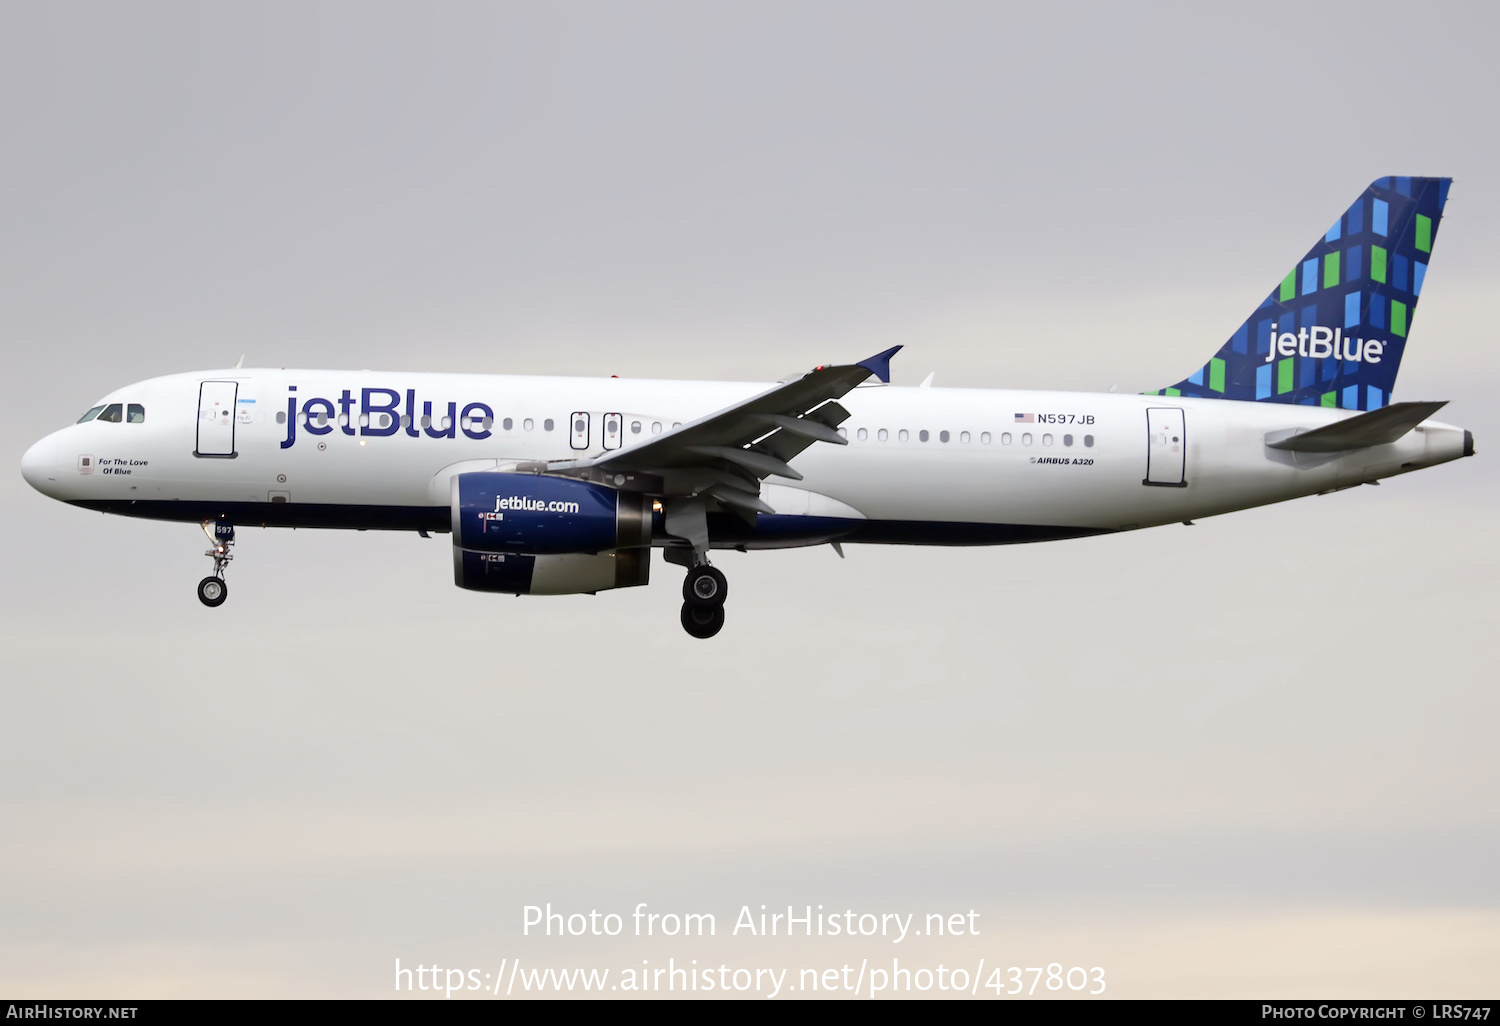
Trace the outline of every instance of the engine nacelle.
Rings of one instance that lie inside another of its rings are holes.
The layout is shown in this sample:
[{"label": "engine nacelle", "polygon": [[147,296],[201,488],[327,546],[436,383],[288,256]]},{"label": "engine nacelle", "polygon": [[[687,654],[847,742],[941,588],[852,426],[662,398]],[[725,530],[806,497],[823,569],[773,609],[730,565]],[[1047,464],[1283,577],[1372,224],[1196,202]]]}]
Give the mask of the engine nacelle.
[{"label": "engine nacelle", "polygon": [[649,584],[652,507],[650,497],[578,480],[523,473],[479,472],[453,476],[450,495],[456,585],[467,589],[520,594],[573,594]]},{"label": "engine nacelle", "polygon": [[568,554],[534,555],[467,551],[454,546],[455,584],[465,589],[513,594],[554,595],[587,593],[649,584],[651,549],[647,547],[623,549],[593,554]]}]

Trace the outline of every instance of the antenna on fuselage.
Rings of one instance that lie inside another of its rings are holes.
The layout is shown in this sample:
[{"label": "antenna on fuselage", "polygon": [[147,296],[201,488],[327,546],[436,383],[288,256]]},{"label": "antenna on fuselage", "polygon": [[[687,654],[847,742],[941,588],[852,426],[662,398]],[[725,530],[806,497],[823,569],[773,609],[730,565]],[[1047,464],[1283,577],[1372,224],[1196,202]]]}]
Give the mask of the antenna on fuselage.
[{"label": "antenna on fuselage", "polygon": [[233,369],[239,369],[243,367],[244,362],[246,354],[242,353],[238,360],[233,364]]}]

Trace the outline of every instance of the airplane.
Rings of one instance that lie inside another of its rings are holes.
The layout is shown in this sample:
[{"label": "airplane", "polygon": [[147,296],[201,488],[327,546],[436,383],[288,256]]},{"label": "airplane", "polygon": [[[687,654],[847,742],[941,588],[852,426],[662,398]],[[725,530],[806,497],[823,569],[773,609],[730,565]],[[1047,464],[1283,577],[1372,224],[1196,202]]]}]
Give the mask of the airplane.
[{"label": "airplane", "polygon": [[449,532],[455,585],[480,592],[540,595],[591,593],[649,584],[653,547],[685,571],[680,624],[694,638],[712,638],[724,626],[727,580],[709,559],[713,550],[850,544],[989,545],[1068,539],[1177,523],[1369,483],[1475,454],[1471,432],[1429,419],[1445,402],[1392,402],[1392,392],[1452,179],[1393,176],[1378,179],[1345,211],[1207,362],[1177,384],[1142,395],[891,386],[890,362],[900,345],[856,363],[823,366],[776,383],[233,368],[152,378],[105,395],[75,423],[38,440],[22,458],[23,477],[46,496],[103,513],[197,523],[209,537],[213,572],[197,585],[204,606],[222,605],[237,526]]}]

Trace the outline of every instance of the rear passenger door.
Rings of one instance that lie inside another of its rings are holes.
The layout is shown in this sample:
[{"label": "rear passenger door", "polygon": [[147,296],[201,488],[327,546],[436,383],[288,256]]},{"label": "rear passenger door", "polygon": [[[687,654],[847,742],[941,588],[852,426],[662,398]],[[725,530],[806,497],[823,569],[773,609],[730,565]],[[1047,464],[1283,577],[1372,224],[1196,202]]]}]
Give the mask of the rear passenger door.
[{"label": "rear passenger door", "polygon": [[1147,413],[1148,425],[1148,453],[1147,472],[1143,484],[1170,487],[1186,487],[1185,474],[1185,460],[1186,444],[1184,411],[1180,408],[1148,408]]}]

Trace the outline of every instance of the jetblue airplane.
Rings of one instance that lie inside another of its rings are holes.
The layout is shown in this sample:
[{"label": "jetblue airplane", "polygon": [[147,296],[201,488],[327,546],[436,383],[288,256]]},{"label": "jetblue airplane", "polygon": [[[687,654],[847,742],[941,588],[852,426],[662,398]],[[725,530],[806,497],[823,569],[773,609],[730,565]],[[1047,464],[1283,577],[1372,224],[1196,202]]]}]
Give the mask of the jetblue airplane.
[{"label": "jetblue airplane", "polygon": [[1474,454],[1471,432],[1429,420],[1443,402],[1392,402],[1392,393],[1451,179],[1386,176],[1366,189],[1206,364],[1175,385],[1143,395],[889,386],[891,349],[856,364],[825,366],[775,384],[237,368],[153,378],[105,395],[74,424],[37,441],[22,458],[24,479],[49,497],[101,512],[201,524],[214,570],[197,588],[205,606],[221,605],[236,527],[309,527],[451,533],[455,584],[462,588],[510,594],[577,594],[648,584],[652,547],[686,570],[680,623],[693,638],[713,637],[724,626],[725,576],[710,564],[711,550],[854,544],[989,545],[1074,538],[1180,522],[1367,483]]}]

